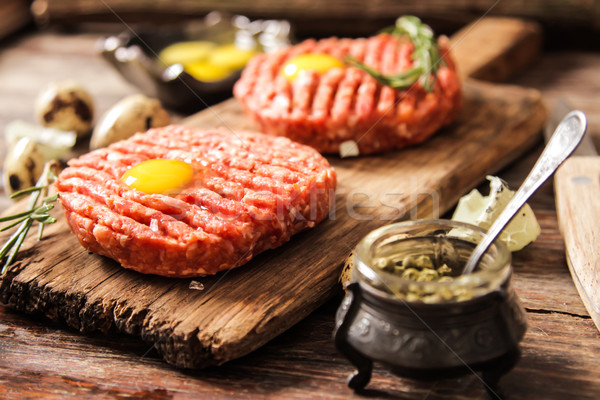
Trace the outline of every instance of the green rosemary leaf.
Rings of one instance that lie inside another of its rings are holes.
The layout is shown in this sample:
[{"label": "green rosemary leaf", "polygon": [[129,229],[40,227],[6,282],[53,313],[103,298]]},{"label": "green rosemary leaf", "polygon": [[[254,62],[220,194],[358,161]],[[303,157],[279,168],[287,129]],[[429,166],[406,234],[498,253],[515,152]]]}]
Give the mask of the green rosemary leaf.
[{"label": "green rosemary leaf", "polygon": [[41,206],[34,209],[32,213],[31,212],[32,217],[42,214],[46,213],[54,208],[54,205],[52,204],[45,204]]},{"label": "green rosemary leaf", "polygon": [[401,16],[396,21],[395,27],[392,32],[400,35],[404,34],[408,34],[412,38],[419,38],[424,36],[433,37],[433,34],[431,30],[428,26],[422,24],[421,20],[415,16]]},{"label": "green rosemary leaf", "polygon": [[[50,168],[53,168],[52,162],[46,164],[42,175],[34,187],[22,190],[13,194],[10,198],[16,198],[26,194],[30,194],[28,205],[28,210],[18,213],[0,218],[0,222],[17,220],[6,226],[0,229],[0,231],[4,231],[19,225],[18,229],[14,232],[0,250],[0,261],[7,257],[7,258],[0,272],[0,276],[4,274],[13,262],[30,229],[34,222],[38,222],[39,226],[38,238],[41,239],[44,225],[56,222],[56,218],[52,217],[48,212],[54,208],[53,203],[59,198],[58,194],[49,196],[47,194],[49,185],[53,183],[56,177]],[[38,207],[39,196],[44,196],[42,199],[42,204]]]},{"label": "green rosemary leaf", "polygon": [[23,229],[24,223],[23,224],[15,233],[13,233],[9,239],[0,250],[0,259],[2,259],[10,250],[13,246],[17,240],[21,230]]},{"label": "green rosemary leaf", "polygon": [[[432,68],[432,63],[431,56],[429,52],[425,51],[420,57],[421,63],[423,67],[424,71],[431,71],[433,67]],[[422,76],[422,84],[426,91],[431,91],[433,86],[433,82],[431,79],[431,73],[425,72]]]},{"label": "green rosemary leaf", "polygon": [[33,213],[35,210],[30,209],[19,213],[6,216],[2,217],[0,217],[0,222],[4,222],[13,220],[18,218],[25,217]]},{"label": "green rosemary leaf", "polygon": [[30,228],[33,223],[33,220],[29,219],[24,221],[21,227],[17,232],[18,234],[17,239],[5,263],[2,268],[2,271],[0,271],[0,275],[3,275],[6,271],[8,267],[12,264],[17,253],[25,239]]},{"label": "green rosemary leaf", "polygon": [[393,31],[398,35],[408,35],[415,47],[413,54],[413,60],[421,67],[423,72],[421,78],[424,89],[430,92],[433,88],[434,78],[440,66],[443,65],[443,60],[440,56],[439,49],[432,29],[418,18],[414,16],[402,16],[396,22],[396,29]]},{"label": "green rosemary leaf", "polygon": [[31,219],[42,223],[50,216],[48,213],[44,213],[42,214],[33,214],[31,215]]},{"label": "green rosemary leaf", "polygon": [[39,223],[38,228],[38,232],[37,239],[38,241],[42,239],[45,223]]},{"label": "green rosemary leaf", "polygon": [[31,193],[33,192],[37,192],[41,191],[44,187],[35,186],[31,186],[33,187],[26,188],[18,191],[10,195],[9,199],[15,199]]},{"label": "green rosemary leaf", "polygon": [[418,67],[412,68],[399,74],[385,75],[359,61],[353,57],[347,55],[346,61],[349,65],[354,66],[365,71],[381,84],[397,89],[404,89],[409,87],[416,82],[422,74],[422,70]]},{"label": "green rosemary leaf", "polygon": [[50,215],[48,215],[44,220],[40,221],[41,225],[42,226],[48,224],[52,224],[52,223],[56,222],[56,218]]},{"label": "green rosemary leaf", "polygon": [[422,68],[415,67],[400,74],[388,75],[387,78],[390,82],[390,86],[394,88],[401,88],[408,87],[416,82],[422,74]]},{"label": "green rosemary leaf", "polygon": [[0,271],[0,275],[3,275],[8,267],[12,263],[14,256],[18,250],[24,239],[24,237],[27,233],[32,222],[29,218],[28,220],[24,221],[16,232],[13,233],[5,245],[0,250],[0,259],[4,258],[8,254],[10,255],[2,268],[2,271]]},{"label": "green rosemary leaf", "polygon": [[54,202],[59,198],[59,194],[57,192],[56,194],[49,196],[44,197],[42,200],[43,203],[50,203]]},{"label": "green rosemary leaf", "polygon": [[439,68],[443,63],[435,37],[431,28],[422,22],[418,17],[412,16],[402,16],[396,20],[396,25],[383,31],[399,36],[405,36],[409,38],[414,46],[412,57],[415,64],[412,68],[399,74],[385,75],[378,71],[351,57],[347,57],[347,63],[365,71],[380,83],[391,87],[395,89],[406,89],[419,81],[425,90],[429,92],[433,89],[435,81],[435,76]]},{"label": "green rosemary leaf", "polygon": [[18,225],[22,222],[29,218],[29,215],[27,215],[15,221],[9,225],[5,226],[0,229],[0,232],[2,232],[10,229]]}]

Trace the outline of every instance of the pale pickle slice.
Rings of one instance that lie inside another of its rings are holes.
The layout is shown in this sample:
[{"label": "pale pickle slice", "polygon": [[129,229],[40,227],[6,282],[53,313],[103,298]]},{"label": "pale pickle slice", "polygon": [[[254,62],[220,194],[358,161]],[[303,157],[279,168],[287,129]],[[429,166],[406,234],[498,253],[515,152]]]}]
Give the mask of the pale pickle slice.
[{"label": "pale pickle slice", "polygon": [[[514,191],[510,190],[506,184],[499,177],[489,176],[487,178],[490,183],[490,194],[484,197],[476,188],[461,198],[452,217],[452,220],[474,224],[486,230],[487,230],[502,211],[514,195]],[[500,236],[500,240],[506,243],[510,251],[516,251],[520,250],[535,240],[539,235],[541,231],[539,224],[530,206],[526,203],[513,219],[505,228]]]}]

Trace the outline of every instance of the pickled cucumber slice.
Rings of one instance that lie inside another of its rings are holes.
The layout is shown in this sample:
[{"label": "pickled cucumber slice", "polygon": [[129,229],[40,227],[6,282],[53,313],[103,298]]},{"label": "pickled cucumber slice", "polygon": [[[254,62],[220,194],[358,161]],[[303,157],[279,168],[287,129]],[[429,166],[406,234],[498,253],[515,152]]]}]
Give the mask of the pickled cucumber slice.
[{"label": "pickled cucumber slice", "polygon": [[[484,197],[476,188],[461,198],[452,217],[452,220],[474,224],[486,230],[490,227],[514,195],[514,191],[510,190],[508,186],[500,178],[488,175],[487,179],[490,183],[490,194]],[[506,243],[510,251],[516,251],[520,250],[535,240],[539,235],[541,231],[539,224],[530,206],[526,203],[503,231],[500,236],[500,240]]]}]

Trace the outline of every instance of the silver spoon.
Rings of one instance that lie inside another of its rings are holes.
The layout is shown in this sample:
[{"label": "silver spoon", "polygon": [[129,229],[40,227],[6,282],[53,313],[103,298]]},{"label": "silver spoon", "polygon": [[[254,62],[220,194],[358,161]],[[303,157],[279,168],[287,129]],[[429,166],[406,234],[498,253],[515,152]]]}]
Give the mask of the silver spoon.
[{"label": "silver spoon", "polygon": [[467,262],[463,270],[463,274],[472,273],[483,255],[487,249],[534,192],[547,180],[575,149],[583,137],[586,130],[587,123],[585,115],[580,111],[572,111],[564,117],[554,132],[541,155],[527,177],[514,196],[491,226],[483,238],[476,247]]}]

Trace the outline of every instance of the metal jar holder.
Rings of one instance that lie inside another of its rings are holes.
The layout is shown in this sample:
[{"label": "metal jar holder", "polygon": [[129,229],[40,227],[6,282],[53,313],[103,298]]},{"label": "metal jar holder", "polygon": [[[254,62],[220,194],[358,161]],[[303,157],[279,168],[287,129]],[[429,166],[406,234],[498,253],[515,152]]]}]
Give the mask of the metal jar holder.
[{"label": "metal jar holder", "polygon": [[451,282],[417,282],[383,271],[374,265],[382,257],[400,260],[407,256],[427,255],[434,261],[446,263],[454,271],[459,271],[484,232],[477,227],[451,221],[433,220],[397,223],[376,230],[367,235],[356,247],[354,257],[353,280],[346,288],[346,295],[337,312],[334,335],[336,347],[358,369],[349,378],[348,385],[355,390],[363,389],[370,381],[373,362],[380,362],[398,376],[420,379],[437,379],[481,372],[483,382],[488,390],[495,391],[500,377],[513,368],[520,356],[519,344],[526,330],[525,313],[511,285],[511,254],[503,243],[494,243],[483,257],[479,267],[473,274],[455,276]]}]

